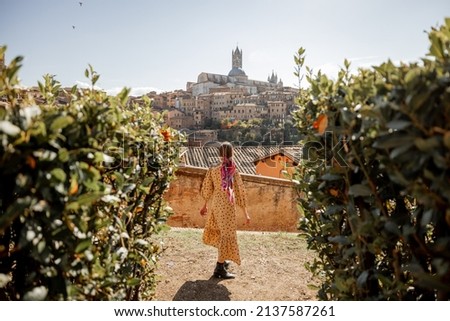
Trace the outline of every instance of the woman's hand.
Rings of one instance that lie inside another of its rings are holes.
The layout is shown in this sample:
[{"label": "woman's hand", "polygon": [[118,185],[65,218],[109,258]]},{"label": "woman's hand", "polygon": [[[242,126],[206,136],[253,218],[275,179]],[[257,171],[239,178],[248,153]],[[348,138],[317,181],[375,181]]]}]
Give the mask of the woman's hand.
[{"label": "woman's hand", "polygon": [[207,206],[206,202],[202,208],[201,207],[200,214],[201,216],[205,216],[207,213]]},{"label": "woman's hand", "polygon": [[247,211],[247,209],[245,209],[246,223],[248,226],[250,223],[250,217]]}]

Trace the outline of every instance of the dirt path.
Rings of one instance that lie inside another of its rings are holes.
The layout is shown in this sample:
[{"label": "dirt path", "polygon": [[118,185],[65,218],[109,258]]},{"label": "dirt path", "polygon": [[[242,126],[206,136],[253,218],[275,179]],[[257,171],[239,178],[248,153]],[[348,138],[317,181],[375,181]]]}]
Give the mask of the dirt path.
[{"label": "dirt path", "polygon": [[295,234],[291,233],[245,232],[238,231],[238,238],[241,254],[242,266],[231,263],[230,272],[236,274],[236,278],[231,280],[222,280],[211,277],[215,265],[217,252],[215,248],[203,244],[201,240],[202,230],[173,228],[162,234],[161,238],[164,242],[164,252],[159,261],[158,266],[159,283],[156,292],[156,300],[166,301],[171,300],[212,300],[293,301],[316,300],[316,291],[307,286],[315,283],[312,277],[303,265],[314,254],[306,249],[306,243]]}]

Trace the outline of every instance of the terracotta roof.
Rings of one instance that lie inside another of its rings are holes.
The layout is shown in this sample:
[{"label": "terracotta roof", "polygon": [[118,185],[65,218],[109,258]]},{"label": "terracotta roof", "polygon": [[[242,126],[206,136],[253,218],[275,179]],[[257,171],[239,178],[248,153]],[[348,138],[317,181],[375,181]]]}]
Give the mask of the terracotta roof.
[{"label": "terracotta roof", "polygon": [[[251,174],[256,175],[256,166],[255,161],[280,153],[282,153],[295,161],[296,165],[300,157],[301,148],[298,146],[278,147],[280,146],[234,146],[234,160],[240,173]],[[201,147],[189,147],[185,150],[183,150],[182,159],[185,166],[192,166],[196,167],[209,168],[220,163],[220,159],[217,146],[205,146]]]}]

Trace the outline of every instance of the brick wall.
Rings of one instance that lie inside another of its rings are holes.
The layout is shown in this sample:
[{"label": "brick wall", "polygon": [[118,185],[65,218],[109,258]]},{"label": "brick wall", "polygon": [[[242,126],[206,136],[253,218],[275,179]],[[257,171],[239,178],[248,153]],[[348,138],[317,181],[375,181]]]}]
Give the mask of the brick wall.
[{"label": "brick wall", "polygon": [[[248,211],[252,220],[250,226],[244,226],[245,218],[242,209],[238,208],[237,215],[238,229],[243,230],[266,231],[282,231],[293,232],[297,231],[297,223],[299,218],[299,214],[296,201],[297,195],[293,187],[293,183],[287,180],[266,177],[253,175],[241,174],[246,188],[248,201]],[[204,202],[199,193],[201,184],[206,173],[206,169],[202,168],[188,167],[182,167],[177,171],[175,180],[171,182],[170,188],[165,194],[165,198],[173,209],[175,213],[169,218],[168,225],[176,227],[195,227],[200,228],[204,227],[206,219],[198,214]]]}]

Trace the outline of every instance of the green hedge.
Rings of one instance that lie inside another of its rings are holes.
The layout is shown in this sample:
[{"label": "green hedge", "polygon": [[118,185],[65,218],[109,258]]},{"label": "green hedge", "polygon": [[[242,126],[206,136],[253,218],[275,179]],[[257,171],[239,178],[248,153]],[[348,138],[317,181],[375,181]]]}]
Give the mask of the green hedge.
[{"label": "green hedge", "polygon": [[[318,294],[321,300],[450,300],[450,33],[450,19],[446,19],[444,25],[429,32],[430,52],[420,62],[395,64],[390,61],[369,69],[359,69],[356,74],[350,72],[347,60],[335,81],[320,73],[313,75],[309,69],[306,75],[311,87],[300,92],[299,101],[300,109],[295,116],[299,129],[304,136],[303,165],[298,173],[300,204],[305,214],[300,223],[300,228],[307,237],[309,248],[318,252],[318,258],[307,267],[323,279]],[[301,48],[295,58],[298,72],[302,70],[306,51]]]},{"label": "green hedge", "polygon": [[94,88],[99,76],[90,66],[85,73],[93,86],[89,89],[72,88],[65,91],[52,76],[46,75],[43,82],[39,82],[39,94],[33,97],[29,92],[19,89],[17,76],[21,61],[19,56],[3,70],[0,79],[0,98],[3,102],[0,108],[0,206],[0,298],[6,300],[62,300],[126,300],[149,299],[153,297],[156,283],[154,270],[160,247],[151,237],[161,229],[170,211],[161,197],[173,176],[179,153],[179,135],[163,125],[162,116],[151,112],[149,100],[145,106],[129,105],[127,88],[113,98]]}]

